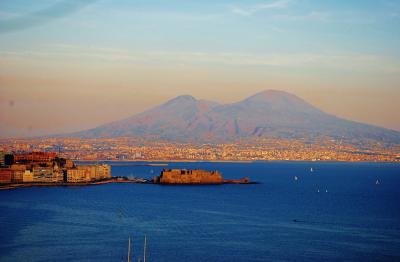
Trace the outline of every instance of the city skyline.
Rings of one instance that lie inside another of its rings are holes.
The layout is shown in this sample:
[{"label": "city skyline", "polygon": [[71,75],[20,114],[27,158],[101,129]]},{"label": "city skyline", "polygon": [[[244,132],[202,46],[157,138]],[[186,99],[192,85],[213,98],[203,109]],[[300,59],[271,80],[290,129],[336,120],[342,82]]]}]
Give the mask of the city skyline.
[{"label": "city skyline", "polygon": [[34,2],[22,1],[1,1],[0,6],[0,137],[39,135],[79,131],[134,115],[179,95],[189,94],[199,99],[212,100],[221,103],[234,103],[250,95],[266,89],[279,89],[295,94],[326,112],[340,117],[400,131],[400,122],[397,115],[400,110],[397,100],[400,96],[400,53],[397,47],[400,43],[400,4],[395,1],[326,1],[322,2],[300,1],[203,1],[199,3],[183,1],[162,2],[98,1],[46,1]]}]

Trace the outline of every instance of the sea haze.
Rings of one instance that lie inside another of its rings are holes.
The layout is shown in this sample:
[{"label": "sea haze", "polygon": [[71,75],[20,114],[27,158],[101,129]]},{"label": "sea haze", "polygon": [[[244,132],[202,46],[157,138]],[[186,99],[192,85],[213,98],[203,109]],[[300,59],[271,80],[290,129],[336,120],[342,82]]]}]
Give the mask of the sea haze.
[{"label": "sea haze", "polygon": [[[197,168],[222,171],[224,178],[240,178],[246,176],[261,184],[241,185],[194,186],[169,186],[138,184],[111,184],[98,186],[72,187],[25,188],[0,192],[0,261],[126,261],[128,236],[132,238],[132,257],[142,256],[143,236],[147,235],[148,261],[340,261],[400,261],[400,255],[400,173],[399,164],[389,163],[260,162],[242,163],[174,162],[168,164],[168,168]],[[150,178],[159,173],[164,166],[149,166],[144,163],[122,163],[112,162],[112,174]]]}]

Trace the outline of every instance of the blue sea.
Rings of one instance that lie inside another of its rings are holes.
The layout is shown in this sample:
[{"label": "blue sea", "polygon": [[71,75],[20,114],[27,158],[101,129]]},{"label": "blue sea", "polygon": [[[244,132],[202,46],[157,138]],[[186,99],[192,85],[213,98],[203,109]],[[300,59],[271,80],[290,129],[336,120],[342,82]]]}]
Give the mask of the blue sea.
[{"label": "blue sea", "polygon": [[119,175],[151,178],[165,168],[178,168],[220,170],[225,178],[234,179],[246,176],[260,183],[247,185],[167,186],[143,184],[114,184],[80,187],[23,188],[14,190],[0,191],[0,261],[127,261],[128,237],[132,240],[132,259],[143,258],[143,238],[147,236],[147,261],[208,261],[400,261],[400,164],[390,163],[255,162],[245,163],[176,162],[161,166],[149,166],[144,163],[112,162],[112,175]]}]

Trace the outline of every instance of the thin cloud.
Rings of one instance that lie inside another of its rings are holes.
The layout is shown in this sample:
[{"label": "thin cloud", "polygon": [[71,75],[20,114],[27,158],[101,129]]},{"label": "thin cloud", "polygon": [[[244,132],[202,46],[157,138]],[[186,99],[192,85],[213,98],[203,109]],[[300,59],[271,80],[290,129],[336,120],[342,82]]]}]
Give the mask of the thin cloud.
[{"label": "thin cloud", "polygon": [[152,65],[159,66],[165,65],[169,66],[174,65],[198,65],[233,66],[268,67],[283,68],[318,68],[332,70],[368,72],[400,73],[400,64],[396,61],[387,57],[367,54],[348,53],[340,54],[299,53],[295,54],[290,53],[270,54],[234,53],[183,52],[149,51],[140,53],[122,49],[108,48],[86,47],[70,45],[54,45],[45,47],[46,52],[42,50],[18,52],[0,52],[1,60],[14,59],[31,59],[35,60],[54,59],[55,57],[64,61],[71,59],[71,63],[76,60],[82,61],[105,62],[124,64]]},{"label": "thin cloud", "polygon": [[24,15],[14,17],[7,19],[0,19],[0,33],[4,33],[22,30],[50,22],[53,20],[58,19],[75,12],[78,11],[89,4],[96,0],[77,0],[75,1],[63,1],[41,10]]},{"label": "thin cloud", "polygon": [[280,9],[287,8],[289,4],[289,0],[280,0],[273,2],[260,4],[244,7],[232,6],[231,8],[231,12],[235,14],[245,16],[249,16],[253,15],[258,12],[263,10],[274,9]]},{"label": "thin cloud", "polygon": [[312,12],[302,15],[292,15],[284,14],[286,15],[280,14],[282,15],[276,15],[272,17],[282,20],[295,21],[317,21],[326,22],[332,20],[332,15],[329,13],[327,12],[313,11]]}]

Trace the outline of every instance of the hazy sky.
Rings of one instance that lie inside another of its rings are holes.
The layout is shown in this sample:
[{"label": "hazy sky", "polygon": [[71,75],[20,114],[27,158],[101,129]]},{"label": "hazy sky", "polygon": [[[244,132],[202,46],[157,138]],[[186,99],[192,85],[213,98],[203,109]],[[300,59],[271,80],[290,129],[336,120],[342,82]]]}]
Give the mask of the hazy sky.
[{"label": "hazy sky", "polygon": [[102,0],[96,1],[0,0],[0,136],[32,135],[76,131],[123,118],[152,107],[178,95],[190,94],[198,98],[212,100],[222,103],[233,103],[264,89],[280,89],[296,94],[326,112],[349,119],[400,130],[400,1],[352,1],[348,0],[318,1],[294,0],[248,1],[150,1],[122,1]]}]

